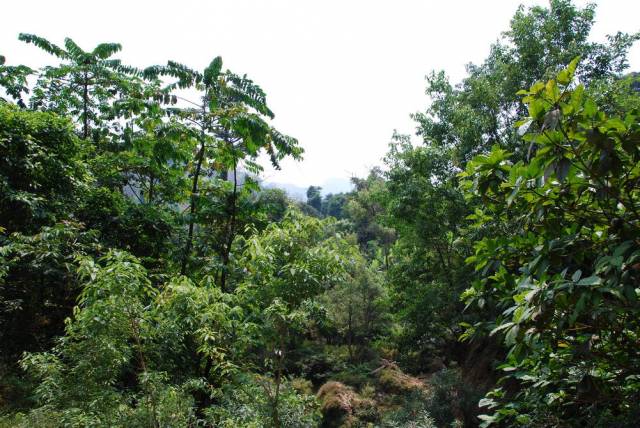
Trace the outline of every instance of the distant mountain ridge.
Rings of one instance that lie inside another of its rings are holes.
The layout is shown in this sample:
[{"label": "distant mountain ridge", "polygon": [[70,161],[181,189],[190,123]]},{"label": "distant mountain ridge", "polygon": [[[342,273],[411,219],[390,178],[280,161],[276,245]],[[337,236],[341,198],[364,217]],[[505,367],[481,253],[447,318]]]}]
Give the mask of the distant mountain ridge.
[{"label": "distant mountain ridge", "polygon": [[[322,187],[321,195],[334,194],[344,192],[349,192],[353,189],[353,185],[350,179],[346,178],[331,177],[325,180],[324,182],[313,185]],[[306,201],[306,192],[309,186],[301,186],[290,183],[268,182],[262,182],[262,187],[267,188],[279,188],[286,191],[288,195],[292,198],[302,201]]]}]

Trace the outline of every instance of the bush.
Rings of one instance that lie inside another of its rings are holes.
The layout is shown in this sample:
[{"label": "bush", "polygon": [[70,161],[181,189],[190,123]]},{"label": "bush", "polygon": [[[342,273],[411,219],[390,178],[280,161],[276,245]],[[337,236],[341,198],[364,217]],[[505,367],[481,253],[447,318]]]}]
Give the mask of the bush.
[{"label": "bush", "polygon": [[422,391],[426,388],[424,382],[417,378],[406,374],[393,362],[383,360],[383,365],[375,371],[380,385],[384,391],[391,393],[407,394],[417,391]]},{"label": "bush", "polygon": [[426,411],[422,410],[416,415],[410,418],[406,418],[400,413],[392,413],[383,420],[382,427],[387,428],[436,428],[437,426],[433,418]]},{"label": "bush", "polygon": [[425,407],[438,425],[439,426],[448,426],[453,423],[460,424],[467,426],[477,424],[478,402],[482,396],[482,392],[475,389],[468,383],[463,380],[459,370],[449,369],[443,369],[432,376],[429,380],[429,387],[426,396]]},{"label": "bush", "polygon": [[[273,405],[265,388],[274,388],[271,379],[260,377],[251,378],[244,377],[233,384],[226,387],[219,406],[209,408],[206,412],[208,421],[211,425],[218,427],[252,427],[259,428],[273,425]],[[296,390],[301,384],[298,380],[281,384],[278,405],[278,412],[281,428],[295,428],[316,427],[320,421],[317,402],[312,395],[301,393]]]},{"label": "bush", "polygon": [[322,426],[327,427],[352,426],[357,426],[361,422],[373,422],[377,421],[379,417],[375,402],[372,399],[360,397],[352,388],[340,382],[330,381],[324,385],[319,389],[317,397],[321,404],[320,410],[323,416],[323,421]]},{"label": "bush", "polygon": [[291,357],[292,361],[287,368],[288,373],[294,373],[298,376],[310,380],[317,388],[332,378],[334,373],[345,369],[346,365],[337,353],[336,350],[329,346],[321,346],[306,342],[303,346],[291,353]]},{"label": "bush", "polygon": [[322,386],[318,392],[317,397],[321,404],[320,409],[323,415],[323,420],[327,426],[334,426],[327,423],[331,421],[341,421],[352,416],[355,405],[358,398],[356,393],[352,388],[340,382],[334,381],[330,381]]},{"label": "bush", "polygon": [[333,379],[358,389],[362,388],[365,385],[370,382],[372,367],[366,364],[360,364],[346,368],[343,370],[334,374],[331,379]]}]

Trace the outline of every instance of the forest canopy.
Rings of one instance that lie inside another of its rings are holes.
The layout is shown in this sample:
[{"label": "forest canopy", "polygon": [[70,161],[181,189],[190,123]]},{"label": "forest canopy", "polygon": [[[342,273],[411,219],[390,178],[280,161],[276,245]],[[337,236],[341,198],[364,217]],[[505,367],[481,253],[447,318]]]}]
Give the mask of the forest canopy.
[{"label": "forest canopy", "polygon": [[550,0],[548,7],[520,7],[482,64],[469,64],[461,82],[451,82],[444,71],[432,71],[425,82],[430,105],[413,115],[417,135],[394,134],[381,165],[352,180],[353,191],[323,195],[320,186],[309,186],[305,203],[292,199],[282,190],[261,186],[263,161],[278,169],[285,159],[301,160],[304,143],[276,128],[265,90],[241,71],[230,71],[218,55],[202,70],[174,61],[137,68],[118,60],[122,45],[110,42],[87,48],[68,37],[60,44],[35,34],[18,34],[26,49],[39,49],[50,55],[51,64],[38,69],[0,61],[0,426],[217,427],[546,427],[557,426],[636,427],[640,410],[640,75],[628,72],[627,54],[640,35],[617,32],[601,43],[589,38],[597,10],[593,4],[580,8],[568,0]]}]

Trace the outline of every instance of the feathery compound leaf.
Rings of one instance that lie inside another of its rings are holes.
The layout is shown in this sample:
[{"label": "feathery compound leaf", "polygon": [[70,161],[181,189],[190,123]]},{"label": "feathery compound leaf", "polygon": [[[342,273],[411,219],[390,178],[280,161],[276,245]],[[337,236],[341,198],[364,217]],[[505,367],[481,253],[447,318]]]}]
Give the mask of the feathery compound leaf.
[{"label": "feathery compound leaf", "polygon": [[92,55],[98,58],[102,59],[106,59],[118,52],[122,50],[121,44],[117,43],[101,43],[93,49]]},{"label": "feathery compound leaf", "polygon": [[46,52],[55,56],[62,59],[66,59],[69,58],[68,53],[61,48],[45,39],[35,35],[26,33],[19,33],[18,39],[25,42],[29,44],[33,44]]},{"label": "feathery compound leaf", "polygon": [[220,73],[222,66],[222,59],[219,55],[218,57],[214,58],[210,64],[204,71],[203,81],[205,85],[209,86],[214,85]]},{"label": "feathery compound leaf", "polygon": [[235,102],[242,103],[271,118],[275,117],[273,113],[267,106],[266,101],[266,95],[262,89],[245,75],[241,77],[227,71],[226,78],[232,84],[226,88],[227,95]]},{"label": "feathery compound leaf", "polygon": [[198,72],[182,64],[172,61],[168,61],[167,66],[160,69],[161,75],[173,77],[178,79],[177,84],[179,88],[187,88],[199,83],[202,79],[202,75]]},{"label": "feathery compound leaf", "polygon": [[90,54],[81,49],[71,38],[65,38],[65,46],[70,57],[79,62],[86,63],[92,59]]}]

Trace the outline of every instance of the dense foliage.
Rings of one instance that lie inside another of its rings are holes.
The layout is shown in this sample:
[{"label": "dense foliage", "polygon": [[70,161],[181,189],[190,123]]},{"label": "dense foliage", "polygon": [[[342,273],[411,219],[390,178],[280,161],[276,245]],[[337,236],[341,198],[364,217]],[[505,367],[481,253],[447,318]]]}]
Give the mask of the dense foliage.
[{"label": "dense foliage", "polygon": [[455,85],[440,71],[427,77],[428,109],[414,115],[418,137],[394,134],[382,166],[353,181],[353,192],[323,195],[321,187],[309,186],[305,203],[292,200],[282,190],[260,188],[261,154],[277,169],[286,157],[300,159],[304,151],[296,139],[276,130],[264,90],[245,75],[226,70],[217,56],[201,71],[173,61],[137,70],[116,58],[122,46],[105,42],[88,51],[69,38],[60,46],[33,34],[19,34],[19,39],[51,54],[59,63],[38,70],[0,62],[0,426],[432,427],[449,426],[636,426],[640,415],[640,223],[640,81],[634,72],[624,76],[627,52],[640,35],[617,33],[601,44],[589,40],[596,7],[577,8],[568,0],[551,0],[549,7],[520,8],[483,63],[469,65],[466,79]]},{"label": "dense foliage", "polygon": [[[520,385],[516,400],[499,409],[488,421],[514,417],[520,422],[547,425],[593,421],[612,424],[621,415],[639,415],[637,374],[639,369],[637,346],[639,309],[637,291],[640,250],[638,242],[638,198],[640,123],[637,110],[622,117],[610,117],[600,110],[581,85],[571,86],[577,58],[553,80],[537,83],[522,93],[530,115],[522,121],[521,132],[531,145],[530,154],[525,161],[511,162],[512,155],[499,147],[467,164],[463,185],[477,192],[484,200],[483,209],[476,210],[474,227],[481,228],[494,221],[510,226],[513,232],[496,237],[486,237],[476,243],[474,256],[468,258],[483,275],[464,295],[469,304],[483,298],[504,311],[491,323],[494,334],[501,334],[510,350],[503,370]],[[484,403],[493,408],[510,393],[498,387]]]}]

